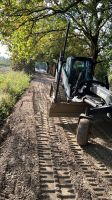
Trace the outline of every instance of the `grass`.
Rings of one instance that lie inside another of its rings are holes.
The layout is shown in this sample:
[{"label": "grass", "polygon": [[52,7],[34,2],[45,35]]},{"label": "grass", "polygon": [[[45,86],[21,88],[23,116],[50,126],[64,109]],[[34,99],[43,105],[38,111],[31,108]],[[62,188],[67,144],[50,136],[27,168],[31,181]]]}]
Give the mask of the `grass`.
[{"label": "grass", "polygon": [[10,71],[12,72],[2,73],[0,75],[0,124],[2,124],[3,120],[8,116],[11,110],[18,99],[22,94],[25,90],[25,89],[29,87],[29,85],[30,77],[23,72],[16,72]]}]

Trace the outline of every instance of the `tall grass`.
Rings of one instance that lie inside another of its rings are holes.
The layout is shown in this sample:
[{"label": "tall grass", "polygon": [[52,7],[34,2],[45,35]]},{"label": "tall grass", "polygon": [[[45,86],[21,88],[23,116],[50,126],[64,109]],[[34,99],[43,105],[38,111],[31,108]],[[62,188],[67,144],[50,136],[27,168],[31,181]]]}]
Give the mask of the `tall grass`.
[{"label": "tall grass", "polygon": [[14,72],[13,71],[6,73],[2,74],[1,72],[0,77],[0,124],[2,123],[3,119],[5,119],[9,114],[12,108],[17,100],[28,86],[29,86],[30,77],[23,72]]}]

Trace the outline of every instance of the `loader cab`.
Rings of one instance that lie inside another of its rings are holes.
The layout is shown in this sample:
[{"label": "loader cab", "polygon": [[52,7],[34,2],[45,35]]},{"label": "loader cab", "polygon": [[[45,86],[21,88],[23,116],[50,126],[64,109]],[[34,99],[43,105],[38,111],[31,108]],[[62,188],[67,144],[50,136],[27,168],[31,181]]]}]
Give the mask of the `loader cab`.
[{"label": "loader cab", "polygon": [[91,58],[81,57],[70,57],[66,59],[68,60],[67,61],[66,64],[65,69],[68,79],[68,81],[72,88],[75,85],[78,79],[80,72],[82,73],[82,79],[85,80],[92,80],[93,78],[93,62]]}]

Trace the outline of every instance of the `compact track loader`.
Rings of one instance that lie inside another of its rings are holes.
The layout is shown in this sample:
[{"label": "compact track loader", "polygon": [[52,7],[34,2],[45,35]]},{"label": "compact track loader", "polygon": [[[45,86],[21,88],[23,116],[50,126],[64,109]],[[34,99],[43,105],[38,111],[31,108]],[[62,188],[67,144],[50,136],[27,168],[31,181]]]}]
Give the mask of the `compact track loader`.
[{"label": "compact track loader", "polygon": [[[90,125],[90,120],[95,119],[103,117],[104,118],[105,116],[111,118],[112,114],[112,93],[109,89],[109,86],[107,78],[106,78],[104,82],[99,82],[101,81],[96,80],[94,76],[95,64],[91,58],[83,57],[68,57],[65,62],[64,57],[63,55],[59,60],[56,70],[55,81],[51,84],[50,94],[52,101],[49,114],[50,117],[77,117],[79,118],[78,122],[77,131],[77,143],[80,145],[86,145],[88,141],[88,138],[91,126]],[[66,45],[67,37],[66,37],[64,49],[65,52],[65,49]],[[67,29],[67,33],[68,35],[68,31]]]}]

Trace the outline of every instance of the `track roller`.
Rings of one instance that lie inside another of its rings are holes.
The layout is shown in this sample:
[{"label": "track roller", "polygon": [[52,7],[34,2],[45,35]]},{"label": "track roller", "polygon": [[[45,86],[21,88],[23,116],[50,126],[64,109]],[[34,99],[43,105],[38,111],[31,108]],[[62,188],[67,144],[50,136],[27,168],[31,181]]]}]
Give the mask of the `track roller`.
[{"label": "track roller", "polygon": [[88,142],[88,138],[90,130],[90,120],[87,118],[80,118],[79,121],[77,129],[77,136],[76,134],[77,139],[77,143],[81,146],[86,145]]}]

